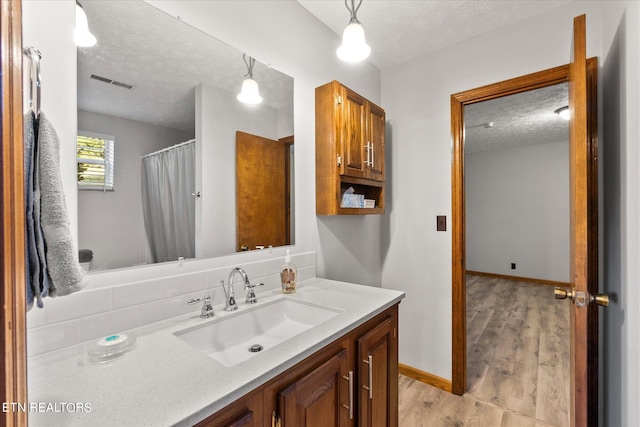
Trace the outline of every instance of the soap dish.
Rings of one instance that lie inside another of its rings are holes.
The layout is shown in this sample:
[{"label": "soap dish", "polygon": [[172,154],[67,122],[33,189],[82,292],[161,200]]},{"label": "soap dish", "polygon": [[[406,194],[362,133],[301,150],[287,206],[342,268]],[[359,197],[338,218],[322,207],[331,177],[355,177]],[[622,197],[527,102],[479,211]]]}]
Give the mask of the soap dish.
[{"label": "soap dish", "polygon": [[136,337],[134,333],[129,332],[125,333],[114,334],[104,337],[88,345],[87,351],[88,359],[89,361],[98,363],[110,361],[120,357],[134,349],[136,344]]}]

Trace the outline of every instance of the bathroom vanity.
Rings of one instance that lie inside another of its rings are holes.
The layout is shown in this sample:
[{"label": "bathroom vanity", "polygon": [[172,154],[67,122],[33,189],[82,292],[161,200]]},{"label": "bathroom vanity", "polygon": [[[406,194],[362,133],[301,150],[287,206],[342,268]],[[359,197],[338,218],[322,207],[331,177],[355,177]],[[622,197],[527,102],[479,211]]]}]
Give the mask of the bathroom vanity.
[{"label": "bathroom vanity", "polygon": [[375,425],[393,427],[398,425],[398,305],[396,304],[274,378],[197,425],[202,427],[239,426],[293,426],[297,427],[321,425],[326,426],[370,426]]},{"label": "bathroom vanity", "polygon": [[[215,317],[200,319],[201,309],[196,305],[193,312],[131,331],[137,338],[135,348],[125,355],[104,363],[91,362],[87,357],[87,343],[29,358],[29,402],[80,402],[90,411],[36,411],[29,414],[29,425],[102,426],[192,426],[313,426],[321,419],[323,426],[397,426],[398,304],[404,296],[403,292],[315,278],[301,282],[295,294],[283,295],[278,291],[258,293],[258,303],[250,305],[240,301],[238,311],[225,312],[220,305],[213,305]],[[255,339],[265,350],[251,354],[247,343]],[[280,341],[270,343],[272,329],[271,321],[280,332]]]}]

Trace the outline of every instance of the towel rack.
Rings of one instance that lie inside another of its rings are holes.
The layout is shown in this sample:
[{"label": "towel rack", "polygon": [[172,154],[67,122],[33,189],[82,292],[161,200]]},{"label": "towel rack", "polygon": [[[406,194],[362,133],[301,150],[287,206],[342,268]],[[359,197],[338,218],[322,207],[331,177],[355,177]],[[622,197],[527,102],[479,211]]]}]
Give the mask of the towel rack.
[{"label": "towel rack", "polygon": [[37,120],[39,116],[41,108],[41,85],[40,64],[40,60],[42,56],[39,50],[34,47],[26,47],[23,51],[26,56],[30,58],[30,108]]}]

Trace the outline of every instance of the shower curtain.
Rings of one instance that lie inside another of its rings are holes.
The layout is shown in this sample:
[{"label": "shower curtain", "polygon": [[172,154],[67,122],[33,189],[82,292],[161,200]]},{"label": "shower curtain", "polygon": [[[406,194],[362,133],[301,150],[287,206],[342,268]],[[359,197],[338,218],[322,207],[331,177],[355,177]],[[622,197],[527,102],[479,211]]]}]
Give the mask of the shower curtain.
[{"label": "shower curtain", "polygon": [[176,261],[179,257],[190,258],[195,257],[195,198],[192,194],[195,190],[195,139],[142,157],[142,197],[145,228],[154,262]]}]

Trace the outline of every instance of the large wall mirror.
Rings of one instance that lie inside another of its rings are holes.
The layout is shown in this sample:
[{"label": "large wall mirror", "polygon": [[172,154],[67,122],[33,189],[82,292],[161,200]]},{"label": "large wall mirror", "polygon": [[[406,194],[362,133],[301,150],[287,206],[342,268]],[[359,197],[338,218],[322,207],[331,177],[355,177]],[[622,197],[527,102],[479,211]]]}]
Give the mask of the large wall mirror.
[{"label": "large wall mirror", "polygon": [[[242,52],[141,1],[88,1],[82,3],[92,30],[98,41],[94,47],[78,48],[78,131],[83,150],[104,158],[105,165],[79,161],[78,218],[79,249],[92,251],[91,272],[190,258],[215,257],[239,251],[294,243],[293,180],[293,79],[258,61],[253,65],[253,77],[258,83],[263,102],[257,105],[242,104],[237,98],[250,58]],[[104,168],[107,176],[113,170],[113,189],[103,183],[89,185],[92,170]],[[108,166],[111,153],[114,167]]]}]

